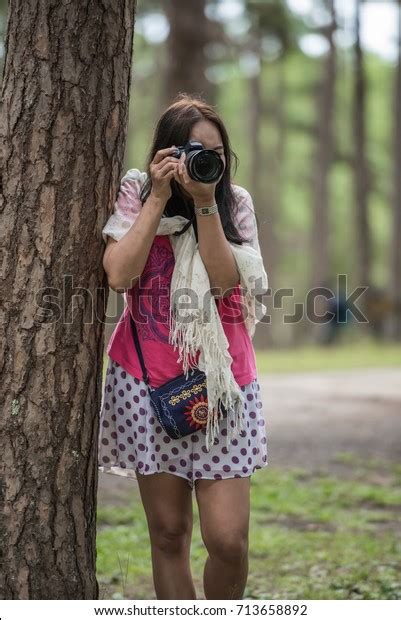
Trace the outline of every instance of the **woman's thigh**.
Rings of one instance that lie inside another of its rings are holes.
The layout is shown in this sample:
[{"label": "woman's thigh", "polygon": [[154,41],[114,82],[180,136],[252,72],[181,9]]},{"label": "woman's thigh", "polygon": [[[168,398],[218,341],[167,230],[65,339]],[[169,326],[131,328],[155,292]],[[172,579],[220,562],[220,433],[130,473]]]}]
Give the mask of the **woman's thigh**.
[{"label": "woman's thigh", "polygon": [[171,547],[191,537],[193,520],[192,492],[187,480],[182,477],[164,472],[144,475],[136,472],[141,497],[147,520],[151,541],[159,546]]},{"label": "woman's thigh", "polygon": [[250,476],[246,477],[215,480],[200,479],[195,481],[195,492],[198,505],[202,538],[210,555],[215,554],[221,557],[225,555],[227,560],[234,559],[243,554],[248,549],[248,539],[250,512]]}]

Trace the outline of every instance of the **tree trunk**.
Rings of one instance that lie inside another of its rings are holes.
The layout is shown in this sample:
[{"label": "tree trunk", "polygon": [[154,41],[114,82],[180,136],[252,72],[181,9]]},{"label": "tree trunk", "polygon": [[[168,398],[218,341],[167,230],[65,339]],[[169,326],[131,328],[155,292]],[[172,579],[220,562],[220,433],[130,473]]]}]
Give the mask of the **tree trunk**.
[{"label": "tree trunk", "polygon": [[262,197],[263,193],[261,179],[261,171],[263,167],[260,137],[261,128],[262,108],[261,81],[261,71],[248,79],[249,88],[249,130],[250,166],[250,181],[251,191],[254,198],[255,206],[257,210],[262,203]]},{"label": "tree trunk", "polygon": [[368,167],[366,155],[366,89],[363,53],[360,38],[360,22],[361,0],[357,0],[356,6],[355,29],[356,40],[355,47],[355,79],[353,125],[354,129],[355,151],[355,162],[354,166],[355,182],[355,202],[356,250],[356,273],[358,286],[370,286],[371,250],[368,211],[368,200],[369,184]]},{"label": "tree trunk", "polygon": [[393,301],[393,336],[397,341],[401,341],[401,231],[401,2],[398,0],[399,7],[398,64],[396,70],[394,97],[395,125],[394,136],[394,171],[393,194],[393,231],[391,261],[391,285],[390,296]]},{"label": "tree trunk", "polygon": [[318,116],[317,142],[313,181],[313,218],[311,246],[312,252],[311,287],[321,286],[330,277],[329,230],[329,175],[334,149],[333,126],[336,70],[336,55],[334,37],[336,22],[334,0],[330,0],[331,22],[327,32],[327,37],[330,47],[323,71],[323,79],[319,95]]},{"label": "tree trunk", "polygon": [[197,0],[193,3],[186,0],[167,0],[163,3],[170,27],[170,31],[167,42],[167,60],[164,89],[164,102],[167,106],[181,91],[193,95],[199,95],[213,104],[215,100],[215,87],[206,77],[207,60],[205,51],[207,45],[211,40],[211,33],[212,27],[205,13],[206,0]]},{"label": "tree trunk", "polygon": [[[263,168],[263,152],[260,139],[262,112],[263,105],[261,87],[262,70],[248,77],[249,93],[248,107],[249,111],[249,126],[250,176],[250,189],[253,199],[255,210],[258,216],[259,222],[258,233],[260,246],[261,250],[269,277],[269,286],[271,286],[271,276],[267,253],[268,244],[267,241],[268,236],[266,228],[270,225],[267,221],[268,209],[266,203],[266,192],[263,191],[262,184],[261,171]],[[270,334],[271,326],[261,322],[256,329],[254,340],[254,347],[262,349],[266,348],[270,340]],[[258,56],[262,66],[262,59],[258,43],[258,39],[256,34],[254,45],[254,51]]]},{"label": "tree trunk", "polygon": [[[269,286],[273,291],[278,262],[277,215],[280,211],[281,191],[281,179],[284,154],[285,132],[284,102],[285,98],[285,89],[283,69],[283,58],[277,62],[277,88],[272,94],[272,119],[275,130],[275,141],[274,148],[268,157],[262,146],[261,141],[263,112],[265,107],[262,95],[262,87],[263,71],[249,78],[249,113],[251,166],[250,175],[251,192],[254,197],[256,212],[259,218],[259,240],[269,279]],[[272,345],[276,331],[273,325],[261,324],[257,329],[254,340],[255,348],[264,349]],[[263,62],[260,51],[261,65],[263,69]],[[267,302],[267,306],[271,309],[271,303]],[[272,322],[275,316],[271,316]]]},{"label": "tree trunk", "polygon": [[37,0],[11,0],[9,7],[0,127],[2,164],[0,193],[1,229],[3,236],[0,338],[0,361],[2,377],[0,434],[1,438],[3,511],[2,537],[3,565],[0,589],[1,599],[97,599],[98,589],[95,572],[98,416],[101,402],[104,320],[108,293],[107,280],[102,267],[104,244],[100,233],[114,205],[120,179],[126,135],[131,69],[135,1],[88,3],[77,0],[44,3]]}]

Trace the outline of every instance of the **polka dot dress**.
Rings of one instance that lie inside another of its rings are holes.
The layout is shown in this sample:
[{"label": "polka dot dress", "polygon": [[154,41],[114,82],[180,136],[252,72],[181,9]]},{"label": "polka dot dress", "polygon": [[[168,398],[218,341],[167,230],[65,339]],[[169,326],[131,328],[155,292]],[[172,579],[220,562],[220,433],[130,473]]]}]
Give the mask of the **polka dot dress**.
[{"label": "polka dot dress", "polygon": [[193,490],[195,480],[200,478],[219,479],[250,476],[254,471],[267,466],[267,437],[259,391],[260,387],[256,379],[241,388],[244,393],[245,401],[246,425],[238,436],[232,439],[230,446],[226,448],[227,422],[226,417],[219,421],[220,433],[208,453],[205,444],[205,429],[203,428],[180,439],[171,439],[159,423],[154,413],[146,386],[143,381],[133,377],[116,362],[109,357],[100,415],[100,425],[98,451],[98,465],[100,471],[124,476],[136,479],[136,471],[142,474],[166,472],[185,478]]}]

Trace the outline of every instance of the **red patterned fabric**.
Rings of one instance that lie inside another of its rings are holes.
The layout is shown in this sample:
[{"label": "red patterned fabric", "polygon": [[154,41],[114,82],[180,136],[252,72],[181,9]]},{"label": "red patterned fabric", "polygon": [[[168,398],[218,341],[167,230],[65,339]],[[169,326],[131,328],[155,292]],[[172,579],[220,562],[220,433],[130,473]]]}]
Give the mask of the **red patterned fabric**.
[{"label": "red patterned fabric", "polygon": [[[169,332],[170,284],[175,262],[173,251],[167,235],[156,235],[150,250],[146,264],[139,280],[125,295],[126,307],[110,339],[107,349],[108,355],[134,377],[142,378],[140,363],[134,346],[128,312],[131,311],[137,327],[138,335],[152,387],[158,387],[182,372],[182,364],[178,362],[178,353],[168,341]],[[235,379],[240,386],[247,384],[257,378],[256,361],[253,345],[242,318],[241,309],[242,296],[239,284],[228,297],[215,300],[224,331],[229,343],[229,352],[233,360],[231,369]],[[121,183],[114,210],[102,231],[103,240],[107,243],[107,235],[119,241],[130,228],[134,217],[142,207],[140,197],[141,181],[128,179]],[[246,189],[236,185],[232,185],[237,202],[233,212],[234,221],[241,236],[252,247],[259,250],[257,228],[252,199]]]}]

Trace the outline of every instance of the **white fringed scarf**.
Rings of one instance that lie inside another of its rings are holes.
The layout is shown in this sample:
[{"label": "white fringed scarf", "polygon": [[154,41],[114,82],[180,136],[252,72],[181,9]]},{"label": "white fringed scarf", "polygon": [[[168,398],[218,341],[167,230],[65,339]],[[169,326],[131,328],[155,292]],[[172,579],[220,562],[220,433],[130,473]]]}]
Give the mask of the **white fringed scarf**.
[{"label": "white fringed scarf", "polygon": [[[206,447],[208,451],[219,433],[219,419],[223,418],[222,405],[227,409],[227,449],[234,436],[239,434],[244,427],[244,398],[242,392],[231,371],[232,358],[228,351],[228,343],[215,302],[211,298],[209,277],[199,251],[193,226],[190,226],[181,236],[172,234],[182,229],[189,220],[180,215],[171,217],[162,217],[157,229],[156,235],[168,235],[174,253],[175,263],[171,281],[169,322],[170,328],[169,342],[179,351],[178,362],[182,361],[183,370],[187,378],[189,368],[198,368],[205,373],[208,398],[208,419],[206,429]],[[253,338],[256,323],[261,320],[267,309],[255,296],[267,292],[268,281],[260,252],[248,245],[239,245],[229,242],[240,276],[240,284],[244,291],[244,300],[246,314],[243,318],[249,335]],[[129,179],[144,182],[148,175],[136,169],[130,169],[121,181]],[[188,304],[185,299],[181,308],[179,301],[186,288],[197,295],[197,304]],[[199,350],[198,364],[193,358]],[[195,305],[188,309],[187,305]]]}]

